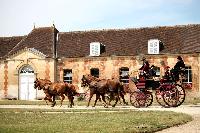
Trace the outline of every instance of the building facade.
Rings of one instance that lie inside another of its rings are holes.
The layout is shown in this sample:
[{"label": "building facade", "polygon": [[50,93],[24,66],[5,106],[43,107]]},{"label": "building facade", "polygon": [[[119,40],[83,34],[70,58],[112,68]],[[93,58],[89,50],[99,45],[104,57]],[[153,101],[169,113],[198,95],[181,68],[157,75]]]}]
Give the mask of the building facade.
[{"label": "building facade", "polygon": [[[177,56],[181,56],[186,64],[186,77],[185,84],[190,84],[193,91],[199,92],[200,84],[199,85],[200,77],[200,25],[198,24],[192,25],[173,26],[130,29],[108,30],[71,32],[60,32],[54,27],[45,27],[33,29],[27,36],[17,37],[4,37],[0,38],[0,50],[1,54],[0,71],[0,98],[13,98],[25,100],[39,99],[44,96],[42,91],[38,91],[33,88],[33,83],[36,77],[49,79],[54,82],[57,81],[62,81],[71,83],[82,89],[80,85],[81,81],[82,75],[89,74],[102,78],[119,78],[121,82],[123,82],[131,87],[131,82],[128,77],[123,75],[128,73],[132,76],[136,76],[138,72],[136,71],[142,66],[141,58],[146,57],[150,64],[156,66],[157,74],[158,77],[162,77],[164,73],[164,66],[168,65],[171,69],[177,63]],[[99,49],[101,44],[105,47],[101,54],[97,49],[97,55],[91,55],[92,44],[99,44]],[[158,40],[158,47],[153,47],[147,43],[151,40]]]}]

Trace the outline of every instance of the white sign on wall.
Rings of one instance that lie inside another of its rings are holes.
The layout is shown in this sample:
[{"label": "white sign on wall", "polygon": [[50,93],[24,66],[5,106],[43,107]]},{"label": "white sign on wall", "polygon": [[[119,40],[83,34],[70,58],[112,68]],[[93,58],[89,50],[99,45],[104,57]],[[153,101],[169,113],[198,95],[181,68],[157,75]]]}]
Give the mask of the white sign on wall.
[{"label": "white sign on wall", "polygon": [[159,40],[157,39],[152,39],[148,40],[148,54],[159,54]]}]

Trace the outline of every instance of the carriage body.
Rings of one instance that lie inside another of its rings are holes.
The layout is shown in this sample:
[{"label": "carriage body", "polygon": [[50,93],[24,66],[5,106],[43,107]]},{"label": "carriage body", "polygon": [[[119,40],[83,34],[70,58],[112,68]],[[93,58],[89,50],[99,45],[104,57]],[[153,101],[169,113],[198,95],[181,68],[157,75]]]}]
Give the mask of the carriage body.
[{"label": "carriage body", "polygon": [[180,105],[184,102],[185,98],[185,91],[182,87],[181,85],[176,84],[176,82],[175,81],[171,79],[163,78],[159,80],[149,79],[144,76],[146,75],[139,75],[139,79],[133,78],[130,79],[135,83],[137,90],[130,94],[130,101],[133,106],[138,107],[147,107],[151,105],[153,101],[153,98],[152,91],[149,90],[155,90],[155,94],[157,102],[162,106],[165,107],[176,107]]}]

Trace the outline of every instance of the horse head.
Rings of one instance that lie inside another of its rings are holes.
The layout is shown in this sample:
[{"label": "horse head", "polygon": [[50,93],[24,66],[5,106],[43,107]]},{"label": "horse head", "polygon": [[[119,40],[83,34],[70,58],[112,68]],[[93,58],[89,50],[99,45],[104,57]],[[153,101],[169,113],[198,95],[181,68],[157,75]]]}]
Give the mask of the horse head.
[{"label": "horse head", "polygon": [[36,80],[34,82],[34,87],[35,89],[39,88],[40,84],[40,82],[38,78],[36,78]]},{"label": "horse head", "polygon": [[34,88],[37,89],[38,87],[38,90],[44,89],[44,87],[51,84],[52,82],[50,80],[44,79],[40,79],[36,78],[36,80],[34,82]]},{"label": "horse head", "polygon": [[81,78],[82,83],[81,81],[81,87],[85,87],[89,85],[90,81],[88,77],[88,75],[83,75],[82,80]]}]

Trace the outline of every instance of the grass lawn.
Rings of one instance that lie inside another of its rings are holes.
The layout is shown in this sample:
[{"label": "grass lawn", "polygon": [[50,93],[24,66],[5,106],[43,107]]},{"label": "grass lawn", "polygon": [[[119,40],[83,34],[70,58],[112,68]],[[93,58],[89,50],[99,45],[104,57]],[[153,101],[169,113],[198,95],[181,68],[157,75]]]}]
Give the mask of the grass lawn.
[{"label": "grass lawn", "polygon": [[107,109],[103,111],[104,110],[80,110],[82,111],[76,110],[62,110],[52,111],[32,109],[0,109],[0,120],[1,118],[0,127],[0,132],[5,133],[7,132],[12,133],[24,132],[27,133],[44,133],[49,132],[47,133],[57,132],[66,133],[89,132],[93,133],[94,132],[109,132],[107,133],[114,132],[154,132],[166,128],[176,125],[182,124],[192,120],[191,116],[184,114],[171,112],[147,111],[137,111],[131,110],[119,111],[115,111]]}]

